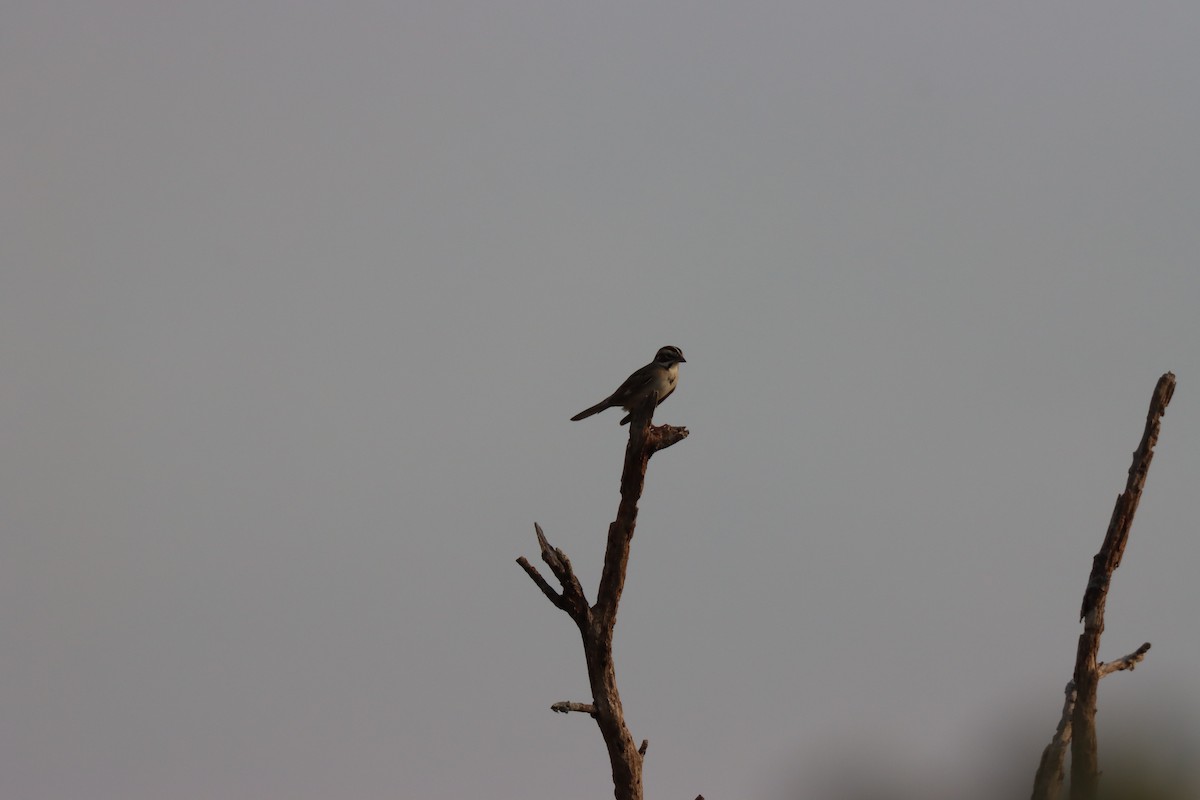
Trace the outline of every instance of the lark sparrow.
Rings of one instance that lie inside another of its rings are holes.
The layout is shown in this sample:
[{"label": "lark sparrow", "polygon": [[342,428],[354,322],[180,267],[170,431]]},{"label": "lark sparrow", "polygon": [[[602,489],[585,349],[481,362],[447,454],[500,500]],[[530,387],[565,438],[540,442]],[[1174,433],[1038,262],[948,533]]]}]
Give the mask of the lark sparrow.
[{"label": "lark sparrow", "polygon": [[[612,407],[620,407],[628,411],[653,392],[658,391],[658,403],[662,402],[675,390],[678,380],[678,364],[687,362],[680,349],[674,346],[664,346],[659,350],[651,363],[639,369],[629,376],[614,393],[597,404],[573,416],[572,421],[581,420]],[[628,414],[618,423],[625,426],[630,420],[632,414]]]}]

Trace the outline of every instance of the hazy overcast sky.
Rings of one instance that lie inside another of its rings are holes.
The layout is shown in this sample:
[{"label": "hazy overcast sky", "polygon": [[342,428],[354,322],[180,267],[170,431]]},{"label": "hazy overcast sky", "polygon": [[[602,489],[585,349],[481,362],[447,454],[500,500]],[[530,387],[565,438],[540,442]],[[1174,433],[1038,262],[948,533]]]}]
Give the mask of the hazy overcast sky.
[{"label": "hazy overcast sky", "polygon": [[[589,699],[578,632],[512,561],[537,554],[533,520],[569,554],[593,598],[626,439],[616,412],[569,423],[668,343],[687,354],[679,389],[657,415],[692,435],[652,461],[617,631],[617,674],[633,736],[648,739],[647,797],[766,800],[826,796],[842,765],[868,753],[941,790],[984,773],[1026,795],[1073,666],[1079,602],[1159,375],[1173,369],[1179,381],[1127,552],[1113,585],[1102,659],[1154,643],[1143,667],[1105,680],[1100,693],[1101,748],[1123,733],[1178,767],[1199,754],[1200,260],[1200,4],[1047,2],[24,2],[0,9],[0,796],[17,800],[329,800],[605,797],[611,792],[606,751],[589,718],[551,714],[551,702]],[[1164,720],[1189,735],[1163,742]]]}]

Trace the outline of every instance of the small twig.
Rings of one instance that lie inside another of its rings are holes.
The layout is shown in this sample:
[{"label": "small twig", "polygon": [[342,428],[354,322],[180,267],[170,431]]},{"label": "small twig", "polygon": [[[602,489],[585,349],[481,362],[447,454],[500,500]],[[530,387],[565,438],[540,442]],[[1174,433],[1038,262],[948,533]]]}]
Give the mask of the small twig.
[{"label": "small twig", "polygon": [[644,758],[648,749],[648,739],[644,739],[638,749],[638,753]]},{"label": "small twig", "polygon": [[535,532],[538,540],[542,558],[556,577],[563,589],[561,594],[553,589],[532,564],[523,556],[515,560],[554,605],[569,614],[582,630],[586,628],[590,622],[590,610],[582,587],[573,570],[570,560],[562,550],[551,546],[539,524],[535,522]]},{"label": "small twig", "polygon": [[539,544],[542,559],[547,564],[563,586],[566,592],[583,596],[583,589],[575,577],[570,560],[562,550],[551,546],[539,524],[535,522],[535,531]]},{"label": "small twig", "polygon": [[549,585],[532,564],[530,564],[526,558],[522,556],[515,560],[524,570],[553,604],[566,612],[567,606],[561,594],[557,592]]},{"label": "small twig", "polygon": [[1126,670],[1132,671],[1138,663],[1144,659],[1145,655],[1151,647],[1151,643],[1146,642],[1134,652],[1110,662],[1102,662],[1097,665],[1097,669],[1101,678],[1114,672]]},{"label": "small twig", "polygon": [[597,714],[595,708],[592,704],[581,703],[573,701],[561,701],[552,704],[551,710],[555,712],[564,714],[572,712],[585,713],[593,717]]}]

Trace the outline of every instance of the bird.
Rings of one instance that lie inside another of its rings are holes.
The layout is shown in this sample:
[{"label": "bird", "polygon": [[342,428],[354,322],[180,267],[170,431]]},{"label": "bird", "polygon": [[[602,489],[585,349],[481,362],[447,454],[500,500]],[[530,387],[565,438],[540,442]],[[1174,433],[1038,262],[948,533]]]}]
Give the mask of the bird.
[{"label": "bird", "polygon": [[[619,407],[629,412],[654,391],[658,393],[657,403],[661,404],[676,388],[678,381],[678,364],[687,362],[679,347],[668,345],[659,349],[653,361],[632,373],[609,397],[571,417],[572,421],[582,420],[609,408]],[[630,421],[632,414],[628,414],[618,423],[623,426]]]}]

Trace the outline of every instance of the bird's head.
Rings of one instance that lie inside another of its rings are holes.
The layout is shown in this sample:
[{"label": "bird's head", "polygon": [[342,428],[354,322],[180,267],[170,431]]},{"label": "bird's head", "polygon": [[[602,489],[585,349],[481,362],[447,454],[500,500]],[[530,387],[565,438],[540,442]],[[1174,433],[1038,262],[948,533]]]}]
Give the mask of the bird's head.
[{"label": "bird's head", "polygon": [[670,366],[677,363],[685,363],[686,361],[680,348],[670,345],[659,348],[654,361],[665,366]]}]

